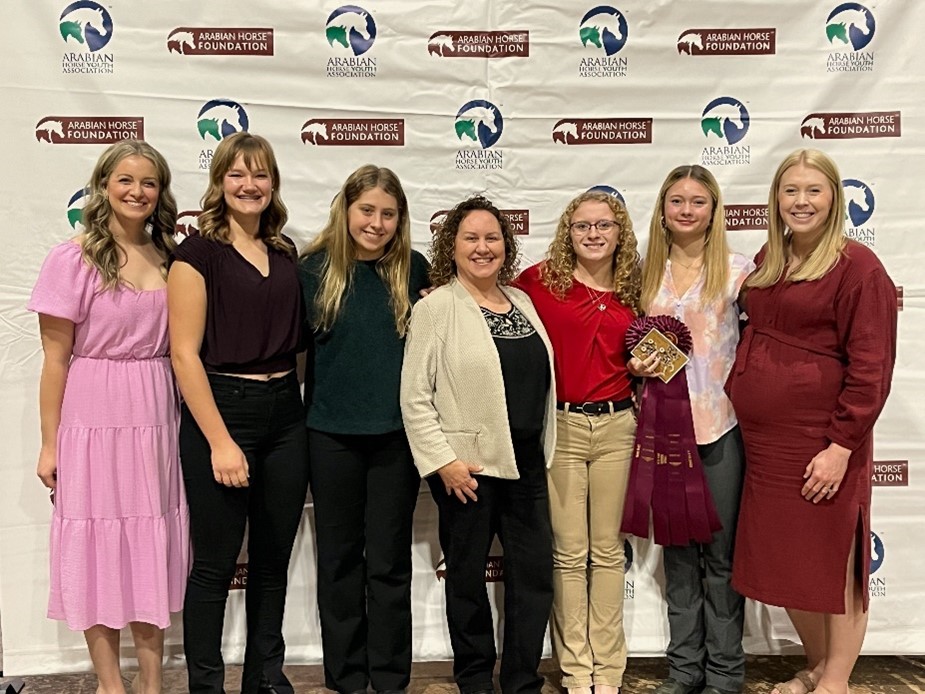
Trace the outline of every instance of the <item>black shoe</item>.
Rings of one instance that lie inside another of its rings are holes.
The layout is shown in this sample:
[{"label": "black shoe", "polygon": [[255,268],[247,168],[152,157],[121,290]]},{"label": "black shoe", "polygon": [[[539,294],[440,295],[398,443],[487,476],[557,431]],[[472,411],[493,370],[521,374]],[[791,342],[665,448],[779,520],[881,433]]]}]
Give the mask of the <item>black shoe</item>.
[{"label": "black shoe", "polygon": [[703,685],[689,685],[683,684],[670,677],[665,680],[654,690],[653,694],[700,694]]},{"label": "black shoe", "polygon": [[701,694],[740,694],[742,690],[729,690],[721,689],[711,685],[707,685],[709,686],[704,687]]}]

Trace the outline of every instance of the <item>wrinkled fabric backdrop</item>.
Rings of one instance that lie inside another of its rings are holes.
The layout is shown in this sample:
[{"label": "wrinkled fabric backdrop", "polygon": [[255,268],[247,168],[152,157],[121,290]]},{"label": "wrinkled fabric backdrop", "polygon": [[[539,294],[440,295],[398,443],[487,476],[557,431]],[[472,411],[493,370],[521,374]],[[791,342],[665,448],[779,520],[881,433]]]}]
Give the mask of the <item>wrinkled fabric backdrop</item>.
[{"label": "wrinkled fabric backdrop", "polygon": [[[4,190],[0,203],[4,277],[0,289],[0,428],[0,612],[4,670],[15,675],[90,668],[83,637],[45,618],[50,504],[33,471],[40,441],[36,389],[42,358],[36,318],[23,308],[43,258],[50,246],[78,232],[83,185],[105,144],[125,137],[144,137],[162,151],[172,166],[179,209],[178,235],[193,232],[212,151],[221,137],[243,129],[269,137],[279,158],[291,237],[304,244],[323,226],[330,201],[349,172],[368,161],[396,170],[409,194],[415,247],[426,251],[432,221],[462,197],[483,191],[507,212],[521,235],[525,266],[542,258],[561,210],[575,194],[602,185],[626,202],[643,249],[652,206],[664,174],[682,162],[708,165],[724,189],[731,246],[751,256],[765,238],[767,189],[776,164],[795,147],[820,147],[836,158],[844,178],[848,234],[875,249],[901,291],[898,361],[892,394],[876,430],[870,621],[865,653],[925,652],[925,557],[920,548],[925,526],[925,479],[916,464],[923,460],[924,246],[920,240],[925,83],[919,45],[925,25],[925,4],[898,0],[834,1],[625,0],[608,6],[587,2],[472,0],[466,3],[358,0],[363,4],[166,0],[155,3],[45,0],[7,3],[2,58]],[[414,524],[414,658],[423,660],[449,657],[434,505],[422,491]],[[668,639],[659,548],[634,538],[626,591],[626,632],[633,655],[661,655]],[[316,608],[311,499],[293,558],[285,631],[290,662],[319,662],[321,650]],[[746,648],[759,654],[792,650],[795,637],[781,611],[749,603]],[[226,625],[226,655],[240,662],[243,649],[243,593],[232,592]],[[167,634],[170,657],[182,657],[179,617]],[[497,547],[486,578],[497,581],[501,552]],[[798,557],[788,566],[767,566],[768,571],[800,571]],[[503,586],[492,581],[489,591],[498,602]]]}]

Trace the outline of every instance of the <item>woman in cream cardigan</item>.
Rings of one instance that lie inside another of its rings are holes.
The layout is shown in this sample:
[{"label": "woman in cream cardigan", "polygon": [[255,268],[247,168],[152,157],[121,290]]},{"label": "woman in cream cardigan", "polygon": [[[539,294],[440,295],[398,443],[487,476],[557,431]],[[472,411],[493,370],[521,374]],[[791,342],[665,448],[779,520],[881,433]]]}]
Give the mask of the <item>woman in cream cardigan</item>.
[{"label": "woman in cream cardigan", "polygon": [[544,680],[537,672],[552,601],[552,549],[545,468],[555,447],[555,402],[551,346],[528,295],[506,285],[516,275],[517,244],[507,221],[490,201],[477,195],[452,209],[433,239],[431,280],[436,289],[413,308],[402,373],[401,404],[406,431],[418,471],[427,479],[439,510],[440,540],[447,566],[446,587],[447,617],[454,657],[454,676],[462,694],[493,692],[492,674],[496,659],[492,616],[485,585],[485,563],[495,533],[504,546],[505,614],[504,652],[499,676],[503,693],[540,692]]}]

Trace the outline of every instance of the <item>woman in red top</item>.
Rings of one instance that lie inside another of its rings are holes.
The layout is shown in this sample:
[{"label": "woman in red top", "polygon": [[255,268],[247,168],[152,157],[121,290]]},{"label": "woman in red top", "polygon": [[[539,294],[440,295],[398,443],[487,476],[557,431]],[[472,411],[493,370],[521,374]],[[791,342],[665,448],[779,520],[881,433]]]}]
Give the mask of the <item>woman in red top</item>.
[{"label": "woman in red top", "polygon": [[750,319],[726,387],[743,431],[747,465],[734,554],[733,587],[746,597],[786,608],[802,642],[809,667],[775,689],[779,694],[848,693],[848,680],[861,647],[867,623],[873,428],[889,392],[895,355],[897,307],[895,287],[872,250],[844,237],[844,194],[838,169],[830,158],[817,150],[796,150],[779,167],[770,188],[768,242],[756,258],[758,269],[746,282],[746,309]]},{"label": "woman in red top", "polygon": [[554,596],[551,636],[563,675],[562,684],[572,694],[580,693],[615,694],[623,682],[627,653],[623,627],[624,553],[620,528],[635,431],[635,420],[624,338],[627,328],[636,315],[641,283],[636,240],[626,208],[618,199],[605,193],[588,191],[572,200],[562,215],[545,261],[524,271],[515,284],[530,296],[553,344],[557,399],[557,446],[548,477],[553,538]]}]

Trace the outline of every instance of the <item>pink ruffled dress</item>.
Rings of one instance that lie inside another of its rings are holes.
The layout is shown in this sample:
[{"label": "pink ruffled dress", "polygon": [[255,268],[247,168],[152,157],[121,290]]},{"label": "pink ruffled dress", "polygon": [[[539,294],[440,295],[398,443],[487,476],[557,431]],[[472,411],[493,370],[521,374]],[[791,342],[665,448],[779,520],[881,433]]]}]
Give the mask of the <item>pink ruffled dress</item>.
[{"label": "pink ruffled dress", "polygon": [[35,312],[71,320],[75,325],[73,351],[64,394],[57,438],[57,493],[51,528],[49,618],[65,621],[72,630],[84,630],[97,624],[119,629],[131,622],[144,622],[164,628],[170,624],[170,613],[181,610],[189,564],[188,514],[178,460],[178,404],[169,357],[167,326],[166,290],[136,291],[124,286],[104,291],[98,271],[83,261],[80,245],[68,241],[53,248],[44,263],[27,308]]}]

